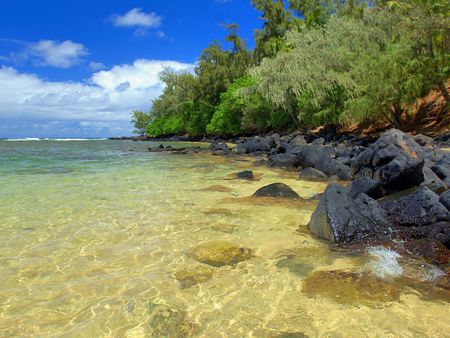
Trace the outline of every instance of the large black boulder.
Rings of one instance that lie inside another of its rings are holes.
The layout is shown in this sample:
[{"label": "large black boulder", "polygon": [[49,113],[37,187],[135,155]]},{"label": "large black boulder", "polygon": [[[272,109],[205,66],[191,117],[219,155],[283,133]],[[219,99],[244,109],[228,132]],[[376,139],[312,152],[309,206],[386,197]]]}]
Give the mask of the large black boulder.
[{"label": "large black boulder", "polygon": [[309,223],[309,228],[317,237],[334,242],[345,243],[367,242],[376,237],[384,237],[390,234],[390,229],[386,220],[384,212],[378,205],[377,201],[362,193],[358,195],[355,199],[351,198],[347,189],[337,184],[333,183],[327,187],[316,209],[313,214]]},{"label": "large black boulder", "polygon": [[381,135],[379,139],[372,144],[353,161],[352,169],[356,176],[366,176],[375,180],[379,181],[378,187],[371,192],[370,196],[374,198],[379,198],[393,193],[411,188],[421,184],[424,179],[422,170],[424,165],[424,151],[420,145],[409,135],[395,129],[391,129]]},{"label": "large black boulder", "polygon": [[289,150],[289,153],[295,154],[299,161],[299,165],[304,168],[309,167],[315,167],[319,161],[323,161],[330,160],[334,155],[334,149],[330,146],[324,146],[312,144],[308,144],[303,146],[294,148]]},{"label": "large black boulder", "polygon": [[397,193],[383,198],[378,201],[382,209],[385,210],[387,219],[395,226],[422,226],[444,221],[450,221],[450,215],[447,209],[439,200],[439,196],[432,191],[428,187],[421,186]]},{"label": "large black boulder", "polygon": [[283,183],[274,183],[269,185],[268,185],[261,188],[256,191],[253,195],[255,197],[271,197],[291,199],[300,199],[301,197],[293,190],[287,185]]}]

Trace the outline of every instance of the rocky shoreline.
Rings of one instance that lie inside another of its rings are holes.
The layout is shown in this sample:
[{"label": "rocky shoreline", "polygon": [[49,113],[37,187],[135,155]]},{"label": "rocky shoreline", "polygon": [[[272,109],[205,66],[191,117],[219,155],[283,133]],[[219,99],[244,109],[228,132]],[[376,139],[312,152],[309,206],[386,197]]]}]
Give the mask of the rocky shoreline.
[{"label": "rocky shoreline", "polygon": [[[237,139],[234,149],[224,142],[213,141],[208,148],[195,147],[177,148],[161,145],[148,150],[154,152],[166,152],[176,154],[190,154],[208,152],[220,156],[253,155],[260,159],[255,163],[299,171],[299,179],[330,182],[324,193],[319,196],[320,200],[309,224],[310,231],[319,238],[343,245],[358,245],[377,244],[393,247],[406,254],[423,258],[432,263],[444,267],[447,271],[450,258],[450,153],[441,149],[449,146],[450,137],[442,136],[436,140],[423,135],[413,136],[392,128],[377,139],[363,139],[351,136],[343,137],[293,134],[286,136],[275,134],[264,137],[259,136]],[[265,196],[295,198],[295,192],[280,184],[273,184],[259,190],[255,195],[261,194]],[[252,179],[253,175],[251,171],[236,174],[238,178]]]}]

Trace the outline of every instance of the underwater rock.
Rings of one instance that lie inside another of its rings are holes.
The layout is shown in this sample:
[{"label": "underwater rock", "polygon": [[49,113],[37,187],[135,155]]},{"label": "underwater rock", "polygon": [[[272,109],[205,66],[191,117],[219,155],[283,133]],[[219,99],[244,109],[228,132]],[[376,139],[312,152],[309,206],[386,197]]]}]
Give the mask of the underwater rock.
[{"label": "underwater rock", "polygon": [[190,251],[188,255],[192,258],[200,262],[213,266],[218,267],[228,265],[234,265],[238,263],[249,259],[253,256],[251,249],[242,247],[228,242],[222,241],[212,241],[205,243],[201,244]]},{"label": "underwater rock", "polygon": [[212,270],[206,267],[202,266],[193,266],[195,267],[190,267],[186,269],[175,272],[173,276],[180,284],[181,288],[188,288],[193,286],[207,281],[212,278],[213,272]]},{"label": "underwater rock", "polygon": [[236,173],[236,177],[239,179],[245,179],[250,180],[254,179],[254,175],[252,171],[250,170],[246,170]]},{"label": "underwater rock", "polygon": [[365,305],[369,306],[384,302],[397,301],[400,295],[400,290],[393,284],[387,281],[369,274],[359,274],[352,272],[336,270],[330,271],[316,271],[306,278],[303,282],[302,291],[310,296],[321,296],[329,298],[341,304],[356,305]]},{"label": "underwater rock", "polygon": [[235,231],[236,226],[231,224],[215,224],[211,226],[212,231],[213,230],[218,231],[226,233],[231,233]]},{"label": "underwater rock", "polygon": [[301,332],[281,332],[283,333],[279,333],[272,335],[268,336],[271,338],[307,338],[309,337],[305,334]]},{"label": "underwater rock", "polygon": [[274,197],[279,198],[296,199],[300,199],[300,196],[293,190],[290,187],[283,183],[275,183],[268,185],[261,188],[256,191],[253,195],[255,197]]},{"label": "underwater rock", "polygon": [[302,247],[294,249],[289,250],[281,253],[281,259],[275,264],[279,268],[286,268],[292,273],[298,276],[303,277],[308,275],[316,266],[323,265],[328,265],[332,264],[334,260],[328,247]]},{"label": "underwater rock", "polygon": [[223,208],[212,208],[206,211],[202,212],[205,214],[210,215],[218,214],[216,215],[226,215],[230,216],[234,213],[229,209]]},{"label": "underwater rock", "polygon": [[214,185],[207,188],[203,189],[203,191],[207,191],[222,192],[231,192],[232,190],[233,189],[220,185]]},{"label": "underwater rock", "polygon": [[149,324],[152,329],[152,337],[190,337],[193,333],[195,326],[186,320],[187,314],[185,311],[167,306],[168,305],[150,303],[148,306],[148,311],[150,315]]}]

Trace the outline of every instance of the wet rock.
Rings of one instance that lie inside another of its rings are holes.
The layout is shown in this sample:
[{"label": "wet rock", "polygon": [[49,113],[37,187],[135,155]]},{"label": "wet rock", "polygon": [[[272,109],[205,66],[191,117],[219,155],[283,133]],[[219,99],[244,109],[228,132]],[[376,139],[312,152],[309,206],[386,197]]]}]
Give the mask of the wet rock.
[{"label": "wet rock", "polygon": [[172,308],[166,305],[152,303],[148,305],[148,311],[150,315],[149,325],[152,329],[152,336],[157,337],[187,337],[191,336],[195,328],[193,324],[188,322],[186,318],[188,314],[184,311],[176,308]]},{"label": "wet rock", "polygon": [[212,241],[210,242],[204,243],[194,248],[189,252],[189,256],[194,259],[200,262],[213,266],[218,267],[226,265],[233,265],[246,260],[250,259],[252,256],[252,250],[247,248],[240,247],[234,244],[222,241]]},{"label": "wet rock", "polygon": [[377,202],[362,192],[354,199],[351,198],[347,190],[343,187],[334,183],[328,186],[321,199],[308,224],[309,228],[317,237],[335,242],[349,243],[364,242],[379,236],[385,237],[390,234],[390,229],[386,220],[384,210],[380,208]]},{"label": "wet rock", "polygon": [[210,147],[209,147],[213,155],[225,155],[229,154],[230,150],[230,149],[226,143],[222,143],[214,142],[210,144]]},{"label": "wet rock", "polygon": [[440,197],[439,201],[449,210],[450,210],[450,190],[447,190],[447,191],[441,194]]},{"label": "wet rock", "polygon": [[302,291],[310,296],[320,296],[329,298],[339,303],[353,305],[366,305],[370,306],[379,303],[398,301],[400,294],[400,290],[393,284],[385,280],[369,274],[360,274],[339,270],[332,271],[319,271],[315,272],[306,278],[303,282]]},{"label": "wet rock", "polygon": [[434,264],[445,264],[450,262],[450,251],[441,243],[435,240],[423,239],[415,240],[405,243],[405,248],[412,254],[416,256],[420,256],[425,258]]},{"label": "wet rock", "polygon": [[206,267],[202,266],[194,266],[196,267],[191,267],[187,269],[181,270],[174,273],[174,277],[180,284],[181,288],[188,288],[193,286],[207,281],[212,278],[213,274],[212,270]]},{"label": "wet rock", "polygon": [[314,168],[308,167],[303,169],[302,169],[299,174],[299,178],[304,180],[319,181],[326,181],[328,177],[326,174],[319,170]]},{"label": "wet rock", "polygon": [[300,196],[293,190],[290,187],[283,183],[275,183],[268,185],[261,188],[256,191],[253,195],[255,197],[273,197],[277,198],[296,199],[300,199]]},{"label": "wet rock", "polygon": [[443,221],[450,221],[450,215],[446,207],[439,202],[439,196],[426,187],[417,187],[391,195],[379,200],[380,205],[384,211],[385,210],[387,219],[393,224],[397,226],[421,226]]},{"label": "wet rock", "polygon": [[422,171],[424,164],[424,153],[422,147],[409,135],[395,129],[391,129],[380,136],[378,140],[372,144],[363,152],[357,157],[353,163],[353,172],[358,176],[367,176],[379,182],[378,186],[369,196],[374,198],[378,198],[422,184],[424,178]]},{"label": "wet rock", "polygon": [[254,175],[252,171],[250,170],[246,170],[236,173],[236,177],[239,179],[253,180],[254,179]]},{"label": "wet rock", "polygon": [[424,226],[420,226],[402,227],[396,230],[396,236],[402,240],[423,239],[428,239],[440,242],[448,248],[446,249],[450,249],[450,222],[440,222]]}]

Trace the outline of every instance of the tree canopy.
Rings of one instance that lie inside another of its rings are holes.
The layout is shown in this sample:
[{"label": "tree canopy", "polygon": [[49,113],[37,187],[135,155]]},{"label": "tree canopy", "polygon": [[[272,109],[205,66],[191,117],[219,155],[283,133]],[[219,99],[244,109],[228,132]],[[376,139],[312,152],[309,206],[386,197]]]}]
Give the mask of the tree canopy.
[{"label": "tree canopy", "polygon": [[260,14],[262,26],[255,30],[255,50],[249,50],[241,38],[236,24],[227,25],[226,49],[217,41],[212,42],[200,55],[194,73],[179,73],[167,69],[160,74],[164,87],[162,95],[153,101],[151,110],[145,119],[132,115],[137,131],[142,132],[142,125],[146,123],[147,133],[152,136],[179,134],[202,135],[234,135],[271,130],[284,130],[328,124],[343,124],[379,120],[387,120],[397,127],[416,99],[433,88],[439,89],[446,100],[450,100],[445,83],[450,77],[449,57],[450,3],[445,0],[251,0],[253,6]]}]

